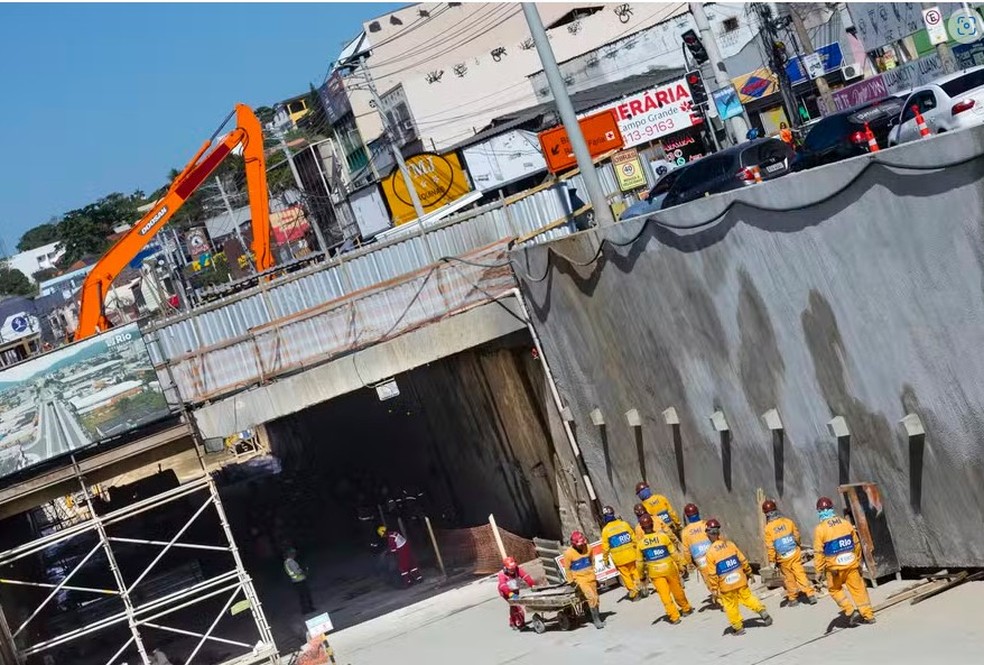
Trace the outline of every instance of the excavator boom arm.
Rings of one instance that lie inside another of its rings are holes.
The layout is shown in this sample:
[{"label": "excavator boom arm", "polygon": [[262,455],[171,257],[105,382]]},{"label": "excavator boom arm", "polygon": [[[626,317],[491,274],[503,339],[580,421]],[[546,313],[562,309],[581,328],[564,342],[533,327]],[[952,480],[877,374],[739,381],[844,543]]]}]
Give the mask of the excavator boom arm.
[{"label": "excavator boom arm", "polygon": [[175,179],[162,199],[100,258],[86,278],[81,290],[79,321],[75,334],[76,342],[112,327],[104,312],[105,297],[114,280],[132,259],[138,254],[234,149],[242,144],[251,212],[253,236],[252,248],[258,272],[268,270],[273,264],[269,238],[270,233],[269,203],[261,124],[248,106],[239,103],[236,107],[237,127],[218,144],[205,143],[181,173]]}]

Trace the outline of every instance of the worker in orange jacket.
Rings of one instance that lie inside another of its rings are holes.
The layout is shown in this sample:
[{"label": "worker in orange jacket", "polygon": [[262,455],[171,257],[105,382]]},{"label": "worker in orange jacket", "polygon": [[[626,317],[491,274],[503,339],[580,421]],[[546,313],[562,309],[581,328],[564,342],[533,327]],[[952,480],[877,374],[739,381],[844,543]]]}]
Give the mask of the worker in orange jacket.
[{"label": "worker in orange jacket", "polygon": [[694,566],[700,574],[713,602],[716,602],[716,597],[711,587],[709,579],[709,572],[706,566],[706,553],[711,544],[706,532],[705,522],[701,519],[698,506],[689,502],[684,508],[684,518],[686,523],[681,532],[681,548],[686,564]]},{"label": "worker in orange jacket", "polygon": [[816,603],[813,587],[809,582],[803,565],[799,530],[792,520],[780,514],[775,501],[768,499],[762,503],[762,510],[767,520],[764,535],[764,540],[768,561],[776,567],[783,577],[787,598],[787,607],[793,607],[799,604],[799,595],[803,594],[807,603],[812,605]]},{"label": "worker in orange jacket", "polygon": [[636,484],[635,491],[637,496],[650,515],[668,525],[675,533],[679,532],[681,526],[679,518],[669,501],[665,496],[653,493],[647,482],[642,481]]},{"label": "worker in orange jacket", "polygon": [[752,569],[745,556],[733,542],[720,537],[721,526],[718,520],[711,518],[706,521],[706,532],[712,544],[706,554],[711,586],[716,593],[730,623],[734,635],[744,635],[745,631],[740,609],[742,605],[759,614],[767,626],[772,625],[772,619],[763,603],[750,591],[749,582],[752,575]]},{"label": "worker in orange jacket", "polygon": [[814,562],[818,579],[825,579],[831,595],[852,626],[862,623],[875,624],[875,617],[861,572],[861,547],[857,532],[851,523],[835,514],[832,500],[821,496],[816,505],[820,522],[814,533]]},{"label": "worker in orange jacket", "polygon": [[681,579],[676,548],[670,538],[665,532],[656,530],[652,516],[646,514],[639,521],[645,535],[639,543],[640,557],[649,577],[661,599],[669,622],[674,625],[680,623],[680,616],[688,616],[693,613],[693,609],[686,596]]},{"label": "worker in orange jacket", "polygon": [[[602,523],[601,540],[603,552],[611,561],[618,571],[621,583],[626,590],[630,601],[639,600],[641,583],[640,568],[637,564],[639,554],[636,537],[632,528],[628,523],[616,516],[614,509],[610,506],[605,506],[602,515]],[[642,595],[648,595],[648,588]]]},{"label": "worker in orange jacket", "polygon": [[599,613],[598,585],[594,567],[594,561],[585,535],[579,531],[574,531],[570,538],[570,546],[562,556],[562,564],[565,570],[567,581],[577,587],[582,592],[590,611],[594,625],[598,629],[605,628]]}]

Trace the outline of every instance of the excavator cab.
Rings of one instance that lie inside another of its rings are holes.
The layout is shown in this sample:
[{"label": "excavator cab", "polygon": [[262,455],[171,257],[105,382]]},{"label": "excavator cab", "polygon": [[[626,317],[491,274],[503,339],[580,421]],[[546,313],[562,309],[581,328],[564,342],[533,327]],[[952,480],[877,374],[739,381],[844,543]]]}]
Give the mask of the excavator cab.
[{"label": "excavator cab", "polygon": [[245,165],[247,188],[250,204],[252,232],[252,250],[257,271],[263,273],[274,266],[270,243],[270,224],[269,201],[261,123],[251,109],[243,104],[237,104],[234,111],[237,127],[216,144],[215,135],[203,145],[171,184],[166,193],[142,219],[137,223],[102,256],[87,276],[81,289],[79,320],[74,339],[78,341],[113,327],[104,312],[105,298],[114,280],[193,194],[197,189],[237,147],[241,147]]}]

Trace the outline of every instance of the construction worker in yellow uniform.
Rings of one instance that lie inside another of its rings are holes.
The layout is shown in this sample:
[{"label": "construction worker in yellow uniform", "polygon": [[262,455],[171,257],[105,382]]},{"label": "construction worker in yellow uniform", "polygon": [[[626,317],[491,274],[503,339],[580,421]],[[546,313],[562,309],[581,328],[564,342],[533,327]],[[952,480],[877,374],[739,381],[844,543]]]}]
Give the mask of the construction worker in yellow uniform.
[{"label": "construction worker in yellow uniform", "polygon": [[744,626],[739,607],[742,605],[759,614],[766,626],[772,625],[772,619],[763,603],[751,591],[748,584],[753,571],[745,556],[734,543],[720,536],[721,525],[718,520],[711,518],[706,521],[705,529],[711,544],[707,551],[706,560],[712,589],[717,593],[718,598],[736,636],[745,634]]},{"label": "construction worker in yellow uniform", "polygon": [[[602,515],[602,523],[601,540],[603,552],[611,561],[618,571],[621,583],[626,590],[630,601],[636,601],[640,598],[641,574],[640,568],[637,564],[639,553],[637,547],[637,541],[633,528],[626,522],[616,516],[614,509],[610,506],[605,506]],[[644,589],[643,597],[648,595],[648,589]]]},{"label": "construction worker in yellow uniform", "polygon": [[765,528],[764,539],[768,561],[776,567],[783,577],[787,598],[787,607],[794,607],[799,604],[799,594],[804,594],[807,604],[816,604],[813,587],[809,582],[803,566],[799,530],[792,520],[780,514],[775,501],[768,499],[762,503],[762,510],[767,520]]},{"label": "construction worker in yellow uniform", "polygon": [[711,544],[705,529],[705,522],[701,519],[698,506],[689,502],[684,508],[684,518],[686,523],[681,532],[681,547],[686,564],[694,566],[698,571],[711,597],[712,602],[716,603],[716,596],[710,585],[709,574],[706,565],[706,553]]},{"label": "construction worker in yellow uniform", "polygon": [[679,518],[669,501],[665,496],[653,493],[649,486],[645,481],[641,481],[636,485],[635,490],[637,496],[642,504],[650,515],[660,520],[671,528],[675,534],[680,532],[681,524]]},{"label": "construction worker in yellow uniform", "polygon": [[582,532],[574,531],[571,535],[570,542],[571,546],[563,553],[562,564],[566,572],[567,581],[580,589],[588,605],[594,626],[598,629],[604,628],[604,622],[600,619],[599,608],[598,587],[593,558],[586,538]]},{"label": "construction worker in yellow uniform", "polygon": [[861,572],[861,548],[858,534],[851,523],[835,514],[833,503],[828,497],[821,497],[816,505],[820,522],[814,533],[814,560],[817,577],[825,580],[831,595],[851,625],[863,623],[875,624],[875,617]]},{"label": "construction worker in yellow uniform", "polygon": [[653,517],[647,514],[639,518],[644,534],[639,544],[639,550],[642,562],[663,604],[669,622],[674,625],[680,623],[680,616],[688,616],[694,612],[685,594],[678,565],[677,551],[670,538],[665,532],[655,530]]}]

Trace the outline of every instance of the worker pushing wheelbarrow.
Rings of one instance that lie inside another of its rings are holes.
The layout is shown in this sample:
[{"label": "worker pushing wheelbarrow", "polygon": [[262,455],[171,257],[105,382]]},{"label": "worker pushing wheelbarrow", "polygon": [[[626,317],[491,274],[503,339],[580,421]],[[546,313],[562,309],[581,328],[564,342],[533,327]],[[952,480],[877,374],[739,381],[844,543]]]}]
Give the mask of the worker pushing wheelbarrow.
[{"label": "worker pushing wheelbarrow", "polygon": [[[546,631],[547,620],[553,620],[563,630],[570,630],[582,623],[587,607],[585,598],[579,589],[567,583],[534,589],[522,590],[509,599],[510,607],[518,609],[522,612],[532,612],[532,617],[529,625],[538,635]],[[551,613],[555,615],[551,618],[544,616]]]}]

